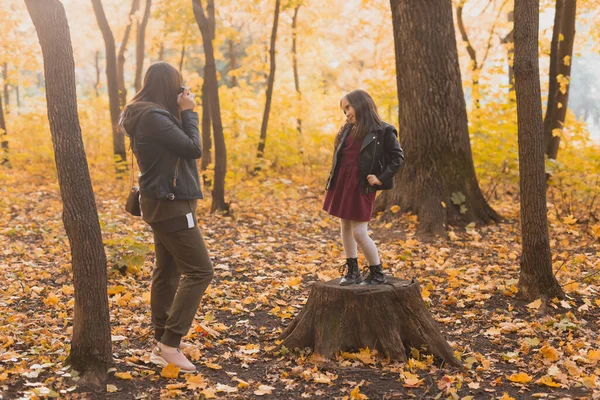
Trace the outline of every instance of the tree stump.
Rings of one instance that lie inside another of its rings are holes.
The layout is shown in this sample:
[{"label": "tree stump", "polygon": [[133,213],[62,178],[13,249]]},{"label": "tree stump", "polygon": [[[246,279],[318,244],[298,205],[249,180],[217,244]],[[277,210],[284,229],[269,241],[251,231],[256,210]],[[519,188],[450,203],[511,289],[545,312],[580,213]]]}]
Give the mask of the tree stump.
[{"label": "tree stump", "polygon": [[350,351],[368,347],[376,350],[394,360],[406,361],[409,348],[424,349],[446,363],[459,367],[463,366],[454,356],[451,348],[442,335],[437,324],[430,315],[422,299],[419,285],[416,280],[404,281],[394,278],[389,278],[386,284],[374,286],[363,286],[357,285],[339,286],[339,278],[326,282],[318,282],[313,285],[306,305],[278,339],[283,340],[282,345],[291,349],[308,347],[318,354],[330,357],[341,351]]}]

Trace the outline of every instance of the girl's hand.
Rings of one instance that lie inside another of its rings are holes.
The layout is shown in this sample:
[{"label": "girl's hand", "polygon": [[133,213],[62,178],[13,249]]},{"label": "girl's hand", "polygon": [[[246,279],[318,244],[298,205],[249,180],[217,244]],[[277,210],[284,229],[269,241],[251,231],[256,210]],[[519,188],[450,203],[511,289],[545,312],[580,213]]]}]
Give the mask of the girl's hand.
[{"label": "girl's hand", "polygon": [[376,175],[372,174],[368,175],[367,176],[367,180],[370,186],[381,185],[382,185],[382,182],[378,179]]},{"label": "girl's hand", "polygon": [[182,111],[188,110],[192,110],[195,108],[196,104],[194,99],[195,95],[194,94],[190,92],[189,88],[186,87],[183,93],[179,94],[177,100],[179,106]]}]

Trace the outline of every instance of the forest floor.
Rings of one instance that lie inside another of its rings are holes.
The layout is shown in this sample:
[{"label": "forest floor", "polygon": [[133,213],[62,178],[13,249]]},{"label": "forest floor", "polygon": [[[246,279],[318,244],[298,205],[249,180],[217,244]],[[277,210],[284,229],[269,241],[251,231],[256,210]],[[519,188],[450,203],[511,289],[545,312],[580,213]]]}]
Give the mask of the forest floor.
[{"label": "forest floor", "polygon": [[25,175],[15,170],[3,176],[7,183],[0,188],[0,271],[0,398],[158,399],[163,398],[378,399],[526,399],[531,398],[554,399],[600,398],[600,318],[599,275],[584,278],[600,271],[600,242],[592,234],[592,226],[569,219],[550,218],[554,268],[568,296],[540,313],[540,301],[527,302],[517,299],[520,245],[517,202],[508,196],[491,203],[505,218],[504,223],[451,230],[448,240],[423,241],[415,236],[417,222],[415,216],[398,214],[389,220],[375,218],[370,227],[388,274],[404,279],[418,279],[424,300],[465,370],[447,367],[414,348],[407,363],[392,362],[366,349],[329,360],[308,352],[277,349],[277,338],[301,308],[309,295],[311,283],[336,278],[343,256],[336,220],[320,210],[322,191],[318,184],[303,184],[282,179],[258,179],[238,184],[228,200],[232,202],[233,216],[209,215],[210,200],[203,200],[198,211],[199,223],[214,262],[215,278],[206,294],[187,341],[197,346],[188,354],[198,367],[198,374],[167,378],[172,371],[155,368],[149,361],[152,338],[148,300],[153,257],[151,232],[140,219],[128,216],[123,209],[126,189],[124,181],[110,184],[94,182],[108,261],[109,299],[113,339],[114,368],[110,370],[106,393],[83,393],[77,386],[77,374],[63,365],[69,349],[74,303],[68,243],[62,225],[59,191],[54,177]]}]

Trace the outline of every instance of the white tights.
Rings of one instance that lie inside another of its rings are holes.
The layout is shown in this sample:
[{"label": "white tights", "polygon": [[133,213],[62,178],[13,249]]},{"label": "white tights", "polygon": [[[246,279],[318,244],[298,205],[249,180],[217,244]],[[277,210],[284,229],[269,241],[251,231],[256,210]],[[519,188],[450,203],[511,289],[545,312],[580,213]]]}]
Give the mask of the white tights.
[{"label": "white tights", "polygon": [[368,222],[340,219],[341,223],[341,235],[346,258],[357,258],[357,247],[360,247],[370,266],[380,265],[380,260],[377,248],[375,244],[368,234],[367,228]]}]

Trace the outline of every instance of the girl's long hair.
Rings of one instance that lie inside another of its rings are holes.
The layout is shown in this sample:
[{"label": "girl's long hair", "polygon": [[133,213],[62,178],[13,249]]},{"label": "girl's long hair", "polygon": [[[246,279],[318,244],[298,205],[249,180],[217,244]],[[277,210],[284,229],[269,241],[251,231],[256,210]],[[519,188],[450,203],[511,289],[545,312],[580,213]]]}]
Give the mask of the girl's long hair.
[{"label": "girl's long hair", "polygon": [[177,69],[167,62],[156,62],[149,67],[144,77],[142,88],[138,91],[129,103],[129,105],[139,102],[148,102],[153,103],[168,111],[179,120],[181,120],[181,112],[177,100],[182,82],[181,76]]},{"label": "girl's long hair", "polygon": [[[361,140],[374,129],[382,128],[382,120],[378,113],[376,105],[369,93],[364,90],[359,89],[350,92],[340,99],[340,107],[341,105],[341,101],[345,98],[354,109],[356,123],[351,133],[355,141],[356,140]],[[335,146],[337,147],[340,143],[342,134],[348,126],[350,124],[345,124],[341,129],[336,137]]]}]

